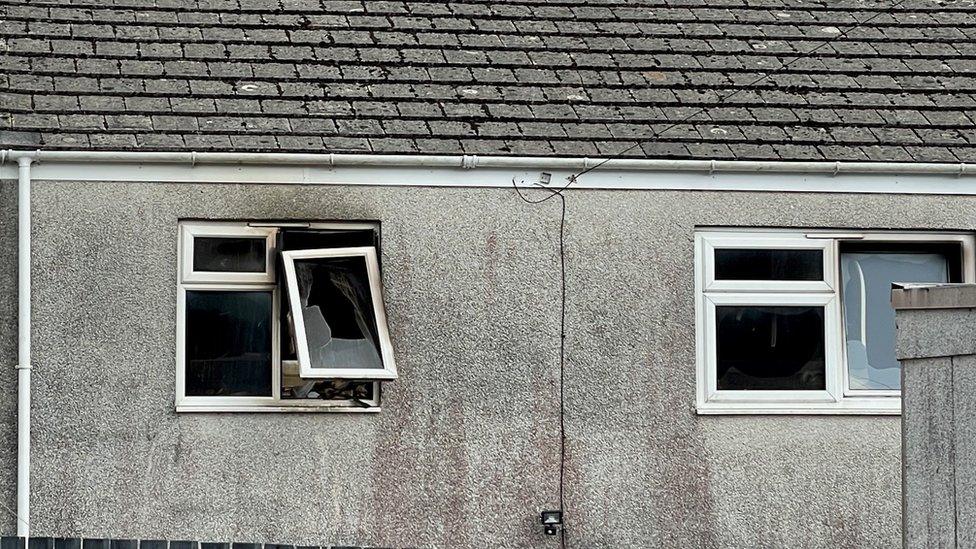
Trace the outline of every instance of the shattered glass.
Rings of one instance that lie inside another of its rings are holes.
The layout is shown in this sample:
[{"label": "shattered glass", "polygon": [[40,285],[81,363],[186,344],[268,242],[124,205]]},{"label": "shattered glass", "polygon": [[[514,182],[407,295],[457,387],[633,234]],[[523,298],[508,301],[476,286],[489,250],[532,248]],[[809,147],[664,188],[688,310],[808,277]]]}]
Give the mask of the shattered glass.
[{"label": "shattered glass", "polygon": [[383,369],[382,361],[366,261],[364,257],[299,258],[294,261],[296,278],[311,368]]},{"label": "shattered glass", "polygon": [[312,380],[300,378],[297,372],[298,368],[297,364],[283,364],[282,389],[282,398],[334,400],[372,400],[376,397],[375,392],[375,382],[368,381],[340,380],[336,379]]}]

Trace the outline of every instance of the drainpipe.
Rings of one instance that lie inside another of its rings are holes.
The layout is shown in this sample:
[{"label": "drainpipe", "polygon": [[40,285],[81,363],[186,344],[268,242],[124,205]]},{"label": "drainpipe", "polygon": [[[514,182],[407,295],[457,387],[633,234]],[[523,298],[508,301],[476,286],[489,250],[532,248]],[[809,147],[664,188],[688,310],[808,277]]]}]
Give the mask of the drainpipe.
[{"label": "drainpipe", "polygon": [[31,200],[31,165],[33,158],[21,155],[18,159],[19,168],[18,189],[18,363],[16,367],[18,376],[17,435],[17,536],[27,538],[30,534],[30,473],[31,349]]}]

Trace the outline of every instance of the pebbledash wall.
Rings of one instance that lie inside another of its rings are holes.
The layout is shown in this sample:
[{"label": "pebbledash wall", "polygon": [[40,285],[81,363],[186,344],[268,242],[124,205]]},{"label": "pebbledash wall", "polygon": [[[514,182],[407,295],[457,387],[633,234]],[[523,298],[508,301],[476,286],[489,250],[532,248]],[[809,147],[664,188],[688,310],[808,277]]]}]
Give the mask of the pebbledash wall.
[{"label": "pebbledash wall", "polygon": [[[538,511],[557,506],[558,203],[527,207],[508,189],[37,181],[34,185],[34,360],[32,533],[37,536],[256,542],[289,544],[440,547],[556,547],[538,525]],[[900,418],[857,416],[698,416],[695,412],[694,284],[693,229],[703,225],[956,229],[976,229],[976,196],[744,192],[575,190],[568,192],[567,241],[566,486],[568,542],[572,547],[892,547],[900,544]],[[387,307],[401,378],[385,387],[381,414],[176,414],[174,408],[177,221],[182,218],[380,220]],[[0,334],[0,406],[0,493],[2,533],[14,533],[16,284],[15,247],[16,183],[4,180],[0,192]]]}]

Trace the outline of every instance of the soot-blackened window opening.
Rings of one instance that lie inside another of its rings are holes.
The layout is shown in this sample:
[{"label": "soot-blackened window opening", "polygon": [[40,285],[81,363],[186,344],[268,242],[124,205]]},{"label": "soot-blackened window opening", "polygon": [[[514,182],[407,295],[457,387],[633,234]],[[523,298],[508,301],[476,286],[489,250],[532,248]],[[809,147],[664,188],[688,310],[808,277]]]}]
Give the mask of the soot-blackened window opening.
[{"label": "soot-blackened window opening", "polygon": [[294,409],[350,406],[379,409],[380,381],[397,378],[383,301],[379,265],[379,225],[374,223],[308,223],[305,227],[261,222],[181,222],[179,282],[177,410],[196,411]]}]

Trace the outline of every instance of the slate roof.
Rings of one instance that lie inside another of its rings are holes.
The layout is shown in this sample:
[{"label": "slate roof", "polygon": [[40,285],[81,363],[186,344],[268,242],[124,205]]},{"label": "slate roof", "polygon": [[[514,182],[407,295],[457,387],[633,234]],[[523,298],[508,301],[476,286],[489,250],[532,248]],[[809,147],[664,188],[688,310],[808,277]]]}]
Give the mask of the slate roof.
[{"label": "slate roof", "polygon": [[0,147],[97,150],[339,152],[578,156],[609,156],[631,147],[627,157],[774,160],[976,161],[976,8],[973,1],[749,0],[469,0],[445,1],[235,0],[0,0],[0,113]]}]

